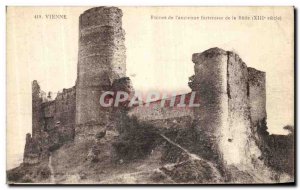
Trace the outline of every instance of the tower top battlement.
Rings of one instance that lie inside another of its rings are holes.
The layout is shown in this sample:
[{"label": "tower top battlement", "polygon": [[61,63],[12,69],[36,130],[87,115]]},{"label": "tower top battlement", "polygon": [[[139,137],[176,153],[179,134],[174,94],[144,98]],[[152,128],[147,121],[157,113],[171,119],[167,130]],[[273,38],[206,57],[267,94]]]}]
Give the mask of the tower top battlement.
[{"label": "tower top battlement", "polygon": [[80,16],[79,23],[80,29],[82,29],[100,26],[98,27],[104,26],[121,27],[122,25],[122,18],[123,14],[121,9],[114,7],[95,7],[97,8],[93,8],[86,11],[82,14]]}]

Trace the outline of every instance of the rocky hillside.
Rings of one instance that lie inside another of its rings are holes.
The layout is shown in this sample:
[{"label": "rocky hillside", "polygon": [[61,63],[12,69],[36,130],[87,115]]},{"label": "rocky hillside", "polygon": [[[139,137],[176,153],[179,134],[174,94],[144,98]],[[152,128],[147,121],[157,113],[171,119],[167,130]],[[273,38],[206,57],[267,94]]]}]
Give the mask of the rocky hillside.
[{"label": "rocky hillside", "polygon": [[[260,166],[259,168],[245,170],[244,168],[230,167],[224,165],[212,150],[208,142],[199,131],[196,131],[193,127],[185,129],[173,128],[166,131],[156,128],[148,124],[138,122],[134,117],[127,120],[122,128],[116,128],[108,130],[104,133],[96,135],[93,139],[86,139],[82,141],[75,141],[65,144],[57,150],[49,153],[48,159],[44,159],[40,163],[31,165],[23,164],[12,170],[8,171],[8,181],[11,183],[28,183],[85,184],[159,184],[198,183],[266,183],[293,182],[292,175],[287,173],[282,170],[272,168],[272,164]],[[274,160],[274,157],[268,160]]]}]

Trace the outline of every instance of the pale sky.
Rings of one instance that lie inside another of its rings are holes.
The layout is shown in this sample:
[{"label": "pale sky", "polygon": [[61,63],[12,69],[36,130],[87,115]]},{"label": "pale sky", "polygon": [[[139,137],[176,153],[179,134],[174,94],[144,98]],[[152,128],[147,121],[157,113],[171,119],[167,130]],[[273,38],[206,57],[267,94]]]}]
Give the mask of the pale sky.
[{"label": "pale sky", "polygon": [[[261,8],[226,8],[206,7],[190,8],[128,7],[123,7],[123,27],[126,33],[125,40],[127,51],[127,75],[132,79],[135,90],[142,91],[154,90],[169,91],[189,92],[188,79],[193,73],[192,54],[202,52],[209,48],[218,47],[228,51],[235,51],[247,65],[266,72],[267,86],[267,118],[269,133],[283,134],[282,126],[289,124],[293,125],[294,115],[294,100],[293,31],[293,7]],[[10,168],[21,162],[25,141],[25,134],[31,131],[31,82],[36,79],[40,83],[42,90],[55,92],[74,86],[76,80],[78,47],[78,16],[90,7],[9,7],[7,13],[7,119],[8,147],[14,147],[7,150],[8,158],[8,167]],[[250,15],[281,16],[281,21],[246,21],[236,20],[224,21],[184,20],[151,20],[151,16],[158,16],[216,16],[246,16]],[[63,14],[67,15],[67,20],[34,19],[34,15]]]}]

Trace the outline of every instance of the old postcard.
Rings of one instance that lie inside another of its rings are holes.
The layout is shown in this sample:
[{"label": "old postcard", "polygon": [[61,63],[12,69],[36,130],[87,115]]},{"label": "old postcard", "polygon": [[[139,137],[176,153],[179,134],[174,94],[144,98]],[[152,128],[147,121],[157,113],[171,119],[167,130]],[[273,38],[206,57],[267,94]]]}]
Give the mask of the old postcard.
[{"label": "old postcard", "polygon": [[7,177],[7,184],[268,184],[295,183],[294,122],[294,7],[105,7],[21,7],[7,6]]}]

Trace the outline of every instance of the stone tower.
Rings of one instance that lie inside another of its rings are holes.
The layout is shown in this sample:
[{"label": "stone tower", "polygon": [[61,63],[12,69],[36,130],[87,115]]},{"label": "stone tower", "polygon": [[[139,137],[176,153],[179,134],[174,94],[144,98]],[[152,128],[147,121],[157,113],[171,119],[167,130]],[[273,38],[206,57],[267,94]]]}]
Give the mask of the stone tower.
[{"label": "stone tower", "polygon": [[[199,126],[212,140],[215,147],[226,165],[243,166],[252,167],[252,159],[256,160],[261,154],[252,135],[251,124],[251,111],[255,109],[260,109],[265,118],[265,111],[263,111],[264,104],[260,104],[262,101],[257,105],[249,102],[249,87],[251,90],[251,94],[255,95],[264,96],[264,90],[258,90],[253,88],[253,83],[249,84],[249,75],[256,75],[248,69],[246,65],[237,54],[217,48],[213,48],[204,52],[193,54],[192,60],[195,64],[195,74],[190,85],[193,91],[197,91],[200,97],[200,107],[195,109],[195,117]],[[255,102],[255,97],[251,97],[251,102]]]},{"label": "stone tower", "polygon": [[42,114],[41,116],[42,110],[42,105],[43,101],[40,87],[37,81],[35,79],[32,83],[32,138],[36,139],[40,136],[42,123]]},{"label": "stone tower", "polygon": [[[122,28],[122,11],[115,7],[96,7],[86,11],[80,16],[79,27],[79,45],[78,62],[76,88],[76,134],[82,130],[92,132],[102,128],[107,124],[109,117],[108,110],[106,110],[101,107],[99,102],[100,96],[104,91],[110,90],[113,81],[122,77],[125,77],[126,69],[126,60],[124,40],[125,40],[124,36],[125,32]],[[83,130],[88,126],[90,130]]]}]

